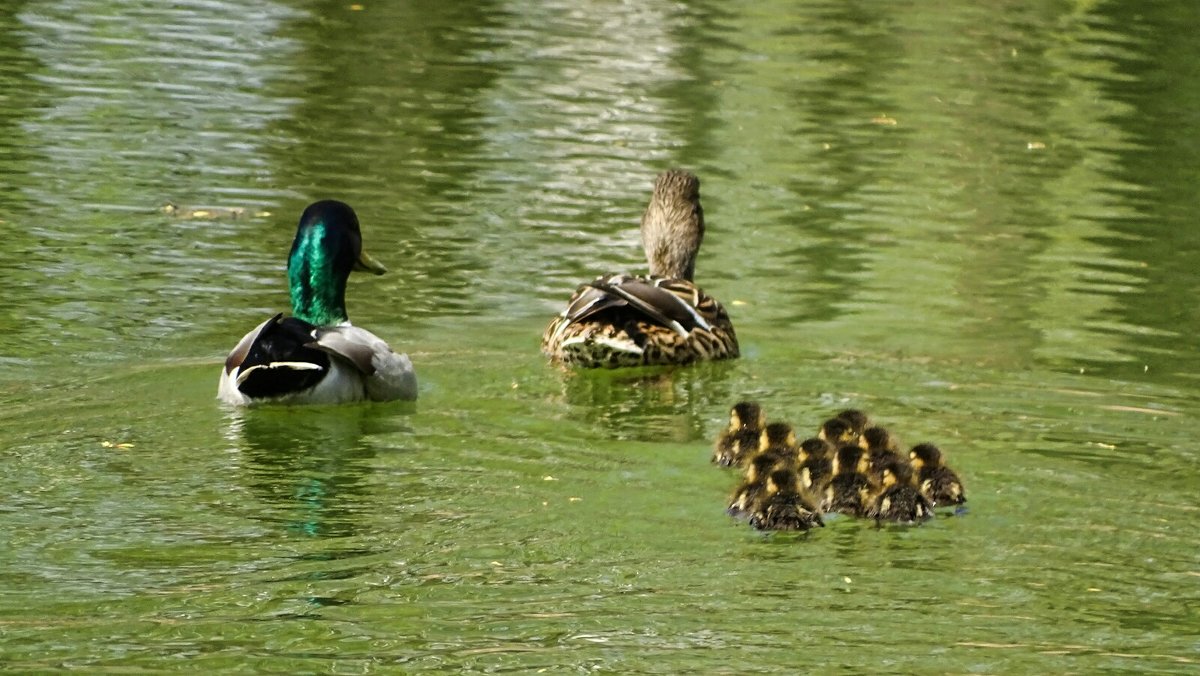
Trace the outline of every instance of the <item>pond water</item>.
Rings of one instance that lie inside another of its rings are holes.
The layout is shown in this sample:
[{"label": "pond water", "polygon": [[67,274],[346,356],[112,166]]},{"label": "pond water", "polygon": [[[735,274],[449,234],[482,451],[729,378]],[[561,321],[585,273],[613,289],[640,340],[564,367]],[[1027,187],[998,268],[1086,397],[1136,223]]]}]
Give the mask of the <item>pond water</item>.
[{"label": "pond water", "polygon": [[[1200,658],[1200,514],[1198,465],[1200,232],[1193,219],[1200,153],[1200,5],[1190,2],[877,3],[641,2],[183,2],[152,4],[70,0],[0,7],[0,264],[8,290],[0,318],[0,533],[0,669],[18,671],[510,671],[666,673],[818,671],[1023,673],[1194,671]],[[806,537],[760,535],[722,512],[736,477],[709,464],[710,446],[732,403],[746,397],[805,429],[842,407],[862,407],[909,442],[936,440],[967,483],[969,512],[908,529],[837,518]],[[283,261],[303,205],[326,196],[348,200],[361,216],[367,248],[391,273],[351,279],[349,315],[412,356],[422,385],[418,403],[237,411],[215,401],[218,365],[244,331],[287,305]],[[571,373],[549,366],[537,351],[541,329],[577,284],[601,272],[643,267],[636,226],[655,173],[676,165],[700,174],[708,227],[696,279],[730,308],[743,347],[740,361],[644,372]]]}]

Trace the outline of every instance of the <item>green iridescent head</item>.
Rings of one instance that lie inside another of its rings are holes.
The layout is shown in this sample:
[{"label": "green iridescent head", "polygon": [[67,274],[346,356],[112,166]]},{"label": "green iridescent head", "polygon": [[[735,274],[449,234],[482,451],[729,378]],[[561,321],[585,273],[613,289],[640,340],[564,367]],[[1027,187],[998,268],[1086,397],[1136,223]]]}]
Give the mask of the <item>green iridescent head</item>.
[{"label": "green iridescent head", "polygon": [[387,269],[363,251],[359,222],[352,208],[340,201],[324,200],[309,205],[302,214],[288,260],[288,272],[293,316],[317,326],[335,325],[349,320],[345,308],[345,290],[347,278],[352,270],[369,271],[380,275]]}]

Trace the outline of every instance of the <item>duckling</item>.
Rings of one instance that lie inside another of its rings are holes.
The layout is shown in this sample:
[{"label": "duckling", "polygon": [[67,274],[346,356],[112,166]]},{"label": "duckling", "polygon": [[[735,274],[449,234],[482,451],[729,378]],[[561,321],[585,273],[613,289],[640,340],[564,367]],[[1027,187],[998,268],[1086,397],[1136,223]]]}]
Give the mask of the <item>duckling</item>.
[{"label": "duckling", "polygon": [[732,494],[726,511],[730,516],[737,517],[747,516],[766,488],[766,480],[770,473],[780,465],[781,461],[777,455],[766,453],[760,453],[751,458],[745,465],[744,478]]},{"label": "duckling", "polygon": [[869,469],[869,457],[864,449],[857,444],[847,443],[839,447],[832,456],[832,470],[834,475],[854,473],[866,474]]},{"label": "duckling", "polygon": [[833,476],[824,492],[820,508],[825,512],[837,512],[858,517],[867,516],[870,506],[872,485],[865,472],[868,465],[866,452],[860,446],[853,444],[846,444],[837,450],[833,465]]},{"label": "duckling", "polygon": [[966,502],[965,492],[961,481],[955,472],[944,464],[943,454],[935,444],[924,443],[913,447],[910,452],[910,458],[913,469],[917,472],[917,484],[920,490],[935,506],[946,505],[960,505]]},{"label": "duckling", "polygon": [[900,455],[898,451],[899,446],[896,438],[884,428],[876,426],[866,429],[862,435],[860,444],[866,451],[867,467],[864,471],[874,484],[881,484],[883,468],[890,458],[907,465],[907,459]]},{"label": "duckling", "polygon": [[800,448],[796,441],[796,437],[793,427],[785,422],[773,422],[764,427],[760,435],[759,455],[767,455],[794,468],[799,462]]},{"label": "duckling", "polygon": [[898,453],[898,443],[894,436],[890,434],[887,429],[879,426],[873,426],[864,430],[862,434],[861,445],[864,449],[871,453],[882,453],[887,452],[894,453]]},{"label": "duckling", "polygon": [[816,437],[807,439],[800,443],[798,458],[799,462],[798,470],[801,486],[814,495],[819,495],[824,491],[832,476],[833,447],[825,440]]},{"label": "duckling", "polygon": [[819,438],[829,442],[836,447],[844,443],[859,443],[859,437],[851,423],[841,418],[830,418],[822,424],[817,436]]},{"label": "duckling", "polygon": [[862,434],[871,424],[868,415],[862,411],[855,409],[845,409],[833,417],[842,420],[848,424],[852,433],[857,436]]},{"label": "duckling", "polygon": [[878,524],[887,521],[908,524],[919,523],[933,517],[933,504],[913,483],[912,467],[906,462],[901,462],[899,457],[886,457],[882,464],[882,480],[872,500],[867,516],[874,518]]},{"label": "duckling", "polygon": [[540,349],[554,361],[583,368],[608,368],[662,364],[679,364],[739,357],[739,348],[732,322],[723,306],[693,283],[696,257],[705,231],[697,176],[683,170],[669,170],[656,177],[652,198],[641,220],[642,240],[651,275],[607,274],[577,288],[564,311],[552,319],[544,332]]},{"label": "duckling", "polygon": [[275,315],[246,334],[227,357],[219,382],[218,398],[234,406],[261,403],[308,404],[329,404],[368,400],[381,401],[417,398],[417,382],[409,356],[396,353],[381,339],[365,329],[350,325],[345,307],[346,282],[352,270],[364,270],[382,275],[387,269],[363,251],[359,222],[352,208],[339,201],[327,200],[311,204],[302,213],[288,261],[292,316]]},{"label": "duckling", "polygon": [[712,461],[722,467],[740,465],[758,449],[762,428],[766,425],[765,412],[756,402],[744,401],[736,404],[731,408],[729,425],[718,437],[715,443]]},{"label": "duckling", "polygon": [[807,531],[816,526],[824,527],[822,516],[814,501],[799,485],[797,474],[794,470],[784,468],[775,470],[768,475],[765,489],[754,507],[749,523],[755,528],[761,530]]}]

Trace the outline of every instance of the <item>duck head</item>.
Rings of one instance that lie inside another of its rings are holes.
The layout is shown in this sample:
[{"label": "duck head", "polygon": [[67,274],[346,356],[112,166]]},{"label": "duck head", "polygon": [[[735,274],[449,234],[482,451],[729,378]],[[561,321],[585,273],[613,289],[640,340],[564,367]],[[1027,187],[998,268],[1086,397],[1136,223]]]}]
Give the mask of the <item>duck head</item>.
[{"label": "duck head", "polygon": [[378,275],[387,272],[385,267],[363,251],[360,227],[356,214],[347,204],[334,200],[324,200],[309,205],[301,216],[288,260],[288,273],[293,316],[317,326],[328,326],[348,322],[345,306],[345,290],[348,277],[352,270],[368,271]]}]

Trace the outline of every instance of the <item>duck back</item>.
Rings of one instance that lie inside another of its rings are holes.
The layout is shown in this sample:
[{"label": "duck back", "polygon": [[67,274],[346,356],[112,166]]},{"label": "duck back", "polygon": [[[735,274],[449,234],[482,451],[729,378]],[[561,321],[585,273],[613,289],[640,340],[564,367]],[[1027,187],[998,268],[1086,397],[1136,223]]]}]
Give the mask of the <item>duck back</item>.
[{"label": "duck back", "polygon": [[252,399],[274,398],[314,387],[327,375],[330,365],[330,355],[313,347],[313,325],[293,317],[282,318],[280,314],[267,321],[257,333],[237,368],[239,372],[245,374],[236,385],[238,391]]}]

